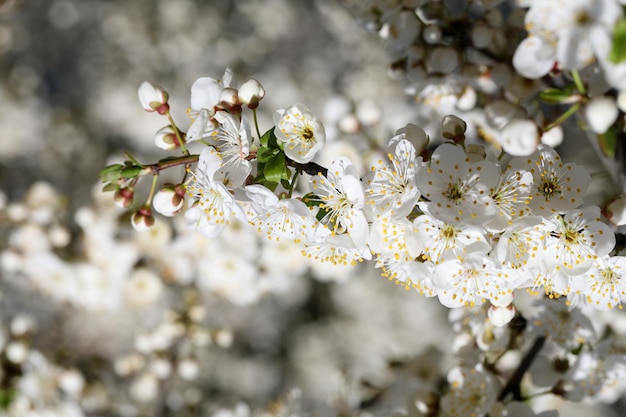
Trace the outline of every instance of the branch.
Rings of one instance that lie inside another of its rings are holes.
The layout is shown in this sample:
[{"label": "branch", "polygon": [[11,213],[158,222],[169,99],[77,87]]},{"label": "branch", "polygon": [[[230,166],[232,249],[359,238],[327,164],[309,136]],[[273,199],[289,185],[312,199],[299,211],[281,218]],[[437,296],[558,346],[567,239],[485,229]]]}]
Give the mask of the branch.
[{"label": "branch", "polygon": [[517,401],[522,401],[523,399],[520,390],[520,385],[522,379],[545,344],[546,337],[542,336],[537,338],[529,351],[522,360],[517,368],[501,391],[498,396],[498,401],[503,401],[509,394],[513,393],[513,398]]}]

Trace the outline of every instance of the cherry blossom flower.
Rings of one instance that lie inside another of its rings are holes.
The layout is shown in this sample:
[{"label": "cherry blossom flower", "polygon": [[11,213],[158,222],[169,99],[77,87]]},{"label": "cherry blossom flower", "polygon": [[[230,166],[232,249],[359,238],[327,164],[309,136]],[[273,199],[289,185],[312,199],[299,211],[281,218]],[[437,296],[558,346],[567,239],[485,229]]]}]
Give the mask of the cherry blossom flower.
[{"label": "cherry blossom flower", "polygon": [[626,295],[626,257],[620,256],[608,257],[610,256],[603,256],[595,260],[592,266],[584,275],[586,285],[583,294],[586,298],[587,303],[598,309],[604,310],[613,308],[616,306],[621,306],[621,301]]},{"label": "cherry blossom flower", "polygon": [[222,158],[216,150],[210,147],[205,147],[200,155],[197,169],[191,181],[187,186],[187,193],[190,199],[190,207],[185,214],[185,221],[192,228],[196,229],[209,238],[217,236],[233,216],[244,222],[247,221],[244,211],[224,184],[224,173],[220,170],[222,166]]},{"label": "cherry blossom flower", "polygon": [[523,75],[529,78],[539,78],[549,72],[555,62],[563,69],[580,69],[592,62],[594,58],[606,45],[610,45],[613,28],[616,22],[623,14],[620,4],[614,0],[575,0],[571,1],[559,0],[532,1],[525,18],[525,26],[529,33],[529,37],[518,46],[513,61],[515,68]]},{"label": "cherry blossom flower", "polygon": [[512,301],[512,289],[516,287],[518,279],[515,270],[504,267],[481,252],[473,252],[463,259],[451,259],[436,265],[433,274],[433,284],[437,290],[437,294],[441,303],[449,307],[459,307],[480,305],[483,301],[488,299],[494,305],[501,307],[507,307]]},{"label": "cherry blossom flower", "polygon": [[375,213],[378,215],[391,209],[397,216],[405,216],[409,214],[421,196],[416,183],[416,171],[419,161],[416,156],[415,148],[408,140],[404,139],[396,143],[393,152],[388,155],[391,165],[384,164],[382,160],[378,160],[378,165],[372,168],[372,175],[365,181],[368,185],[366,191],[366,203],[370,205]]},{"label": "cherry blossom flower", "polygon": [[529,171],[533,176],[533,185],[529,206],[533,214],[546,216],[552,213],[562,213],[581,204],[584,196],[591,181],[590,175],[584,167],[573,163],[564,164],[555,150],[546,145],[539,145],[537,151],[527,158],[521,157],[512,159],[509,165],[513,168]]},{"label": "cherry blossom flower", "polygon": [[493,217],[496,213],[496,206],[490,194],[490,189],[495,189],[499,176],[499,170],[494,163],[486,160],[472,163],[461,147],[450,144],[443,144],[436,149],[431,158],[430,165],[419,168],[417,175],[418,187],[425,198],[430,201],[426,204],[431,214],[444,221],[458,223],[481,224]]},{"label": "cherry blossom flower", "polygon": [[528,207],[530,200],[531,187],[533,183],[533,177],[530,172],[509,167],[500,177],[498,185],[489,192],[495,204],[496,210],[496,214],[492,220],[486,226],[489,230],[496,231],[502,231],[512,224],[515,219],[529,215],[530,211]]},{"label": "cherry blossom flower", "polygon": [[312,238],[315,230],[319,224],[309,209],[301,200],[289,198],[279,200],[275,194],[266,188],[260,185],[251,185],[246,187],[246,194],[252,201],[252,206],[257,215],[250,219],[250,223],[256,226],[260,232],[266,233],[269,239],[279,240],[284,237],[297,243],[307,241]]},{"label": "cherry blossom flower", "polygon": [[450,416],[472,416],[487,415],[495,403],[498,390],[497,382],[491,374],[485,371],[480,365],[475,368],[457,367],[449,371],[447,378],[451,388],[449,392],[442,397],[440,405],[445,415]]},{"label": "cherry blossom flower", "polygon": [[191,88],[191,105],[188,113],[193,120],[187,132],[186,138],[188,142],[204,138],[211,134],[216,129],[216,124],[213,119],[217,111],[221,109],[219,107],[221,93],[224,88],[230,87],[233,82],[233,74],[231,69],[227,68],[221,80],[217,80],[210,77],[203,77],[196,80]]},{"label": "cherry blossom flower", "polygon": [[301,104],[295,104],[284,110],[279,110],[274,113],[273,119],[276,126],[275,132],[277,139],[283,143],[286,156],[299,163],[305,163],[310,162],[325,143],[325,132],[323,126],[307,107]]},{"label": "cherry blossom flower", "polygon": [[231,114],[224,112],[219,112],[214,115],[216,120],[219,124],[219,128],[211,134],[217,141],[217,148],[223,160],[223,164],[222,169],[227,173],[228,185],[232,187],[236,187],[240,186],[251,172],[252,166],[248,158],[250,154],[251,134],[250,124],[244,114],[239,120]]},{"label": "cherry blossom flower", "polygon": [[555,266],[571,276],[586,272],[597,258],[608,255],[615,245],[615,236],[608,225],[601,222],[599,207],[590,206],[579,210],[571,210],[562,215],[555,215],[545,221],[547,225],[543,257],[545,262],[549,265]]},{"label": "cherry blossom flower", "polygon": [[413,222],[413,233],[405,237],[408,252],[414,257],[424,256],[428,260],[437,264],[449,259],[462,259],[468,254],[472,252],[488,253],[490,246],[486,239],[484,230],[478,226],[459,225],[454,223],[447,223],[435,218],[427,213],[416,218]]},{"label": "cherry blossom flower", "polygon": [[493,252],[494,255],[500,262],[509,264],[514,268],[528,268],[541,265],[544,243],[545,227],[542,223],[543,218],[536,216],[529,216],[527,217],[519,217],[510,225],[504,231],[500,236]]},{"label": "cherry blossom flower", "polygon": [[356,168],[347,157],[339,157],[332,162],[325,177],[320,174],[311,179],[311,186],[314,193],[318,195],[321,209],[327,212],[322,219],[321,222],[329,227],[334,234],[347,233],[357,247],[364,245],[369,234],[369,226],[364,211],[365,200],[363,188]]},{"label": "cherry blossom flower", "polygon": [[305,245],[301,253],[311,259],[321,262],[328,262],[337,265],[349,265],[353,266],[364,259],[368,260],[371,259],[371,253],[366,245],[359,246],[355,245],[354,241],[346,234],[334,234],[325,228],[321,228],[318,232],[320,236],[314,241]]},{"label": "cherry blossom flower", "polygon": [[595,340],[595,331],[589,318],[579,310],[570,310],[564,298],[554,299],[544,298],[535,301],[533,304],[538,308],[535,313],[528,321],[529,326],[528,331],[530,335],[546,337],[560,350],[569,350],[577,348],[582,344]]}]

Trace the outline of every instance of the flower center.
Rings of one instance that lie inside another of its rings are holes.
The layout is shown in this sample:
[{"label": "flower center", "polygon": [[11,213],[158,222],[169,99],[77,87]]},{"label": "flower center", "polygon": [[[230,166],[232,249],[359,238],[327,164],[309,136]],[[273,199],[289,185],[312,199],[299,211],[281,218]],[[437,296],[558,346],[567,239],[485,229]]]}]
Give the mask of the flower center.
[{"label": "flower center", "polygon": [[458,183],[448,184],[448,188],[446,193],[446,197],[450,200],[456,202],[461,199],[462,199],[463,195],[463,191],[461,186]]},{"label": "flower center", "polygon": [[312,130],[309,126],[307,126],[302,130],[300,135],[303,140],[308,143],[313,141],[314,139],[314,134]]},{"label": "flower center", "polygon": [[585,26],[592,22],[592,18],[590,14],[589,14],[587,10],[579,10],[575,15],[574,19],[575,25],[580,26]]},{"label": "flower center", "polygon": [[441,231],[444,238],[448,240],[454,239],[456,236],[456,232],[455,228],[449,225],[446,225]]},{"label": "flower center", "polygon": [[539,190],[544,196],[547,202],[554,194],[560,194],[559,184],[555,180],[553,177],[547,178],[544,177],[543,181],[539,186]]}]

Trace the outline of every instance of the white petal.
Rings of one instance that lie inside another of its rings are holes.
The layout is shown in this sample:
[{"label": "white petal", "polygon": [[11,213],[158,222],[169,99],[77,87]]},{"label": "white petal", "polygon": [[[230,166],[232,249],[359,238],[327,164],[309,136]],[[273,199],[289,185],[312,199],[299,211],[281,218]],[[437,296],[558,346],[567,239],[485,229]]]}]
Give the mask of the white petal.
[{"label": "white petal", "polygon": [[532,79],[538,79],[550,72],[555,62],[555,51],[544,39],[538,36],[532,36],[523,40],[518,47],[513,57],[513,65],[520,75]]}]

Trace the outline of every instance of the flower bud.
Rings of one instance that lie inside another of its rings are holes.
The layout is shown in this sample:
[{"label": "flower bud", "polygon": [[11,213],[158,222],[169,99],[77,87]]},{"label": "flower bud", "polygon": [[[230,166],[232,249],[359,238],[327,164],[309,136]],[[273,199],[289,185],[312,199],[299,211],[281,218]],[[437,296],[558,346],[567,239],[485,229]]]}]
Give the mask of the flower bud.
[{"label": "flower bud", "polygon": [[131,215],[131,223],[133,227],[136,231],[144,231],[148,229],[154,225],[155,220],[150,207],[148,206],[144,206]]},{"label": "flower bud", "polygon": [[171,125],[168,125],[158,130],[155,135],[154,140],[156,146],[161,149],[166,150],[172,150],[176,149],[180,145],[177,137],[175,131]]},{"label": "flower bud", "polygon": [[163,185],[159,191],[155,195],[153,199],[153,205],[155,210],[159,213],[167,217],[171,217],[180,212],[183,207],[185,191],[182,185],[175,185],[167,183]]},{"label": "flower bud", "polygon": [[516,313],[515,305],[510,304],[505,307],[500,307],[493,305],[490,306],[488,312],[488,316],[493,325],[497,327],[501,327],[506,325],[512,320]]},{"label": "flower bud", "polygon": [[591,99],[585,110],[585,115],[589,126],[594,133],[599,134],[604,134],[615,121],[619,113],[615,100],[608,97],[598,97]]},{"label": "flower bud", "polygon": [[239,89],[238,94],[239,100],[242,104],[246,104],[249,109],[254,109],[258,107],[259,103],[263,98],[265,94],[265,91],[261,84],[255,79],[248,79]]},{"label": "flower bud", "polygon": [[466,122],[456,116],[452,115],[446,115],[442,121],[442,134],[445,138],[457,141],[464,139],[464,134],[467,128]]},{"label": "flower bud", "polygon": [[626,225],[626,195],[622,194],[622,195],[610,202],[604,211],[606,216],[613,225],[617,226],[621,226]]},{"label": "flower bud", "polygon": [[563,140],[564,134],[563,130],[561,126],[556,126],[544,132],[541,137],[541,143],[549,146],[553,148],[557,147],[561,144]]},{"label": "flower bud", "polygon": [[155,87],[147,81],[142,83],[138,90],[138,96],[143,109],[149,112],[156,112],[162,115],[167,113],[169,109],[168,99],[169,97],[168,93],[159,87]]},{"label": "flower bud", "polygon": [[237,89],[228,87],[222,89],[219,100],[222,107],[231,113],[237,114],[241,112],[241,103],[239,100]]},{"label": "flower bud", "polygon": [[121,208],[128,208],[132,204],[134,196],[134,188],[121,188],[115,192],[114,197],[114,201],[115,205]]},{"label": "flower bud", "polygon": [[522,119],[514,119],[505,125],[501,133],[500,142],[504,151],[515,156],[527,156],[533,153],[536,149],[539,142],[539,132],[534,122],[530,120]]}]

